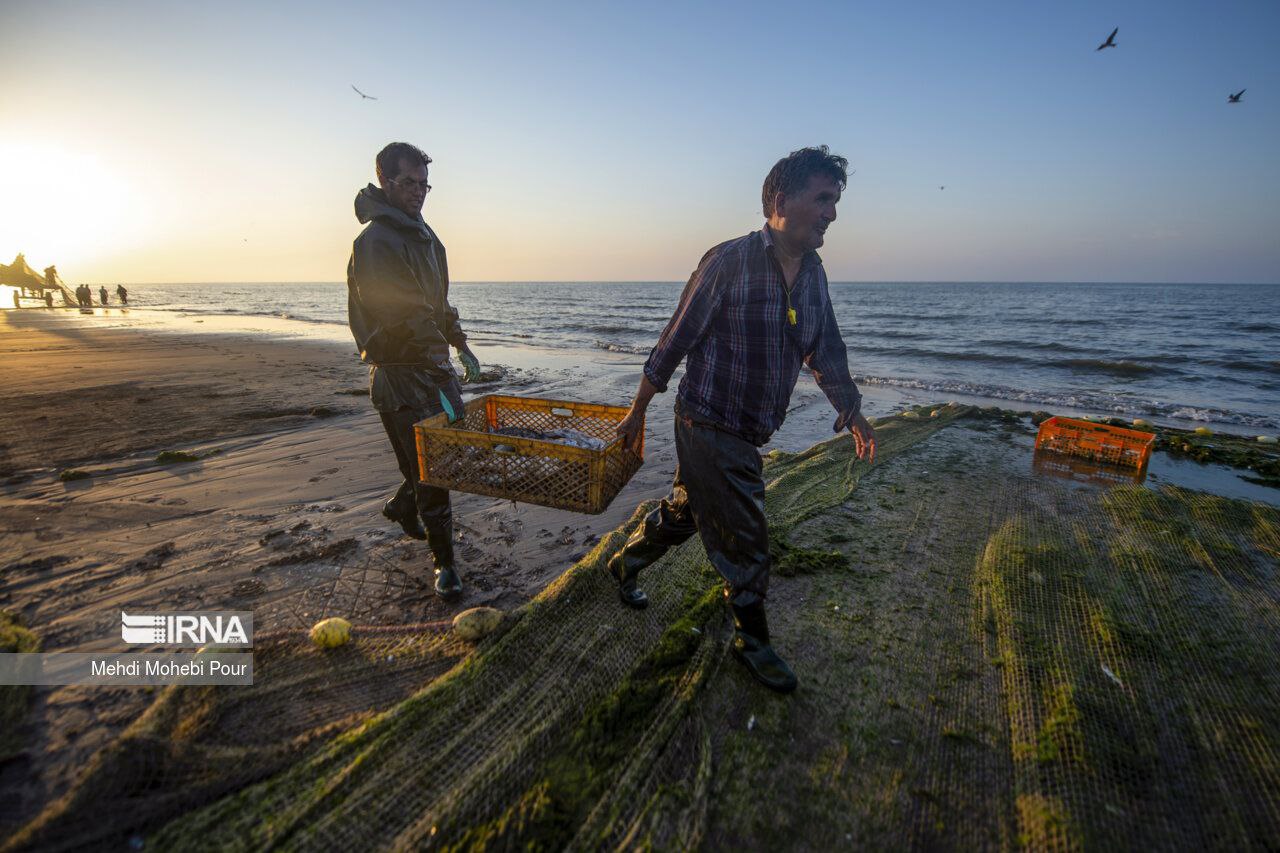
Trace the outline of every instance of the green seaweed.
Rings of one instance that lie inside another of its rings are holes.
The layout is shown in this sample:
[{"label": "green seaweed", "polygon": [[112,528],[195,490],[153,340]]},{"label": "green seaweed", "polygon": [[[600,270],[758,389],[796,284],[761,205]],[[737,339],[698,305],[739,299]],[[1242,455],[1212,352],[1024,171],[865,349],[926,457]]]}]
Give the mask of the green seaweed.
[{"label": "green seaweed", "polygon": [[172,464],[199,461],[202,456],[185,451],[166,450],[160,452],[156,458],[156,462],[163,464]]},{"label": "green seaweed", "polygon": [[[643,576],[653,604],[642,614],[621,610],[602,563],[643,516],[642,510],[540,596],[519,623],[411,697],[270,764],[256,745],[257,775],[153,813],[163,830],[147,838],[148,846],[331,848],[344,843],[472,849],[647,848],[889,848],[1265,847],[1275,830],[1274,755],[1280,752],[1280,681],[1275,671],[1280,511],[1179,489],[1081,488],[1030,475],[1019,444],[998,439],[1025,427],[1025,413],[975,412],[947,405],[879,421],[880,458],[874,467],[855,459],[849,436],[765,460],[766,504],[776,568],[768,605],[774,642],[800,675],[801,689],[786,699],[766,692],[729,659],[717,578],[695,540],[670,553]],[[141,739],[122,744],[147,767],[200,764],[185,733],[217,730],[221,718],[187,692],[192,705],[159,702]],[[87,815],[139,792],[118,790],[119,763],[89,768],[75,803]],[[988,435],[945,427],[957,421],[988,426]]]},{"label": "green seaweed", "polygon": [[[26,685],[2,685],[0,689],[0,763],[21,751],[23,744],[20,728],[28,710],[31,696],[31,687]],[[0,653],[34,653],[40,650],[39,638],[23,625],[19,617],[7,611],[0,611]]]},{"label": "green seaweed", "polygon": [[1080,712],[1074,701],[1074,688],[1070,682],[1062,681],[1049,687],[1044,702],[1048,715],[1041,724],[1036,745],[1036,759],[1041,762],[1082,760],[1083,754],[1083,738],[1080,728]]},{"label": "green seaweed", "polygon": [[722,610],[718,588],[702,593],[701,598],[664,632],[651,651],[616,690],[588,709],[568,738],[565,747],[549,758],[540,777],[518,801],[489,823],[469,828],[456,843],[446,846],[447,851],[514,847],[542,850],[562,849],[574,836],[582,820],[634,747],[655,709],[687,675],[692,657],[704,639],[702,631]]},{"label": "green seaweed", "polygon": [[825,551],[795,547],[779,543],[774,555],[773,570],[781,577],[794,577],[801,574],[810,574],[846,568],[850,564],[847,556],[837,551]]},{"label": "green seaweed", "polygon": [[200,461],[222,453],[222,448],[215,448],[201,453],[177,450],[166,450],[159,453],[154,461],[161,464],[173,464]]}]

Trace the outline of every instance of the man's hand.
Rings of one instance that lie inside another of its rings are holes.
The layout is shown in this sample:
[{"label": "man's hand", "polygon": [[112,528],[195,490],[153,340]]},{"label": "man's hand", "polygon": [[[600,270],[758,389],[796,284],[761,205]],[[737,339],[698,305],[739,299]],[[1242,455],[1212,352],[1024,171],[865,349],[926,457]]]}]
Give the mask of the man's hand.
[{"label": "man's hand", "polygon": [[833,430],[837,432],[847,428],[853,436],[856,454],[859,459],[865,459],[870,464],[874,463],[876,452],[876,440],[875,431],[866,419],[861,413],[843,412],[837,417]]},{"label": "man's hand", "polygon": [[645,410],[633,405],[629,412],[618,424],[616,430],[617,435],[621,438],[624,449],[639,447],[639,441],[644,422]]},{"label": "man's hand", "polygon": [[438,386],[439,398],[442,408],[446,415],[449,423],[454,423],[462,419],[465,414],[465,407],[461,395],[460,388],[455,379]]},{"label": "man's hand", "polygon": [[464,368],[464,376],[462,381],[466,383],[473,383],[479,381],[481,377],[481,369],[479,361],[469,348],[465,344],[458,348],[458,356]]},{"label": "man's hand", "polygon": [[657,390],[647,376],[642,375],[641,381],[635,398],[626,416],[619,423],[616,429],[617,435],[621,438],[624,449],[636,449],[641,446],[643,423],[648,404]]}]

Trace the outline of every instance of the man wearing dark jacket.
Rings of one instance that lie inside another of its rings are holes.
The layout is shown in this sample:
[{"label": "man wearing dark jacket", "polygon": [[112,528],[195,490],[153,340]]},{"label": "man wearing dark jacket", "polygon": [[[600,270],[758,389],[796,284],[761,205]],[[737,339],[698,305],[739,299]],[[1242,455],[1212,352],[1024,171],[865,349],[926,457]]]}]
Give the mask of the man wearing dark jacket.
[{"label": "man wearing dark jacket", "polygon": [[348,268],[349,322],[363,361],[370,365],[370,395],[385,428],[404,479],[394,496],[384,505],[383,514],[400,524],[408,536],[427,540],[435,561],[435,589],[443,597],[457,596],[463,588],[454,561],[449,491],[421,484],[413,424],[444,410],[451,423],[464,415],[460,386],[449,361],[449,346],[456,347],[465,370],[465,381],[476,381],[481,373],[478,361],[469,348],[456,311],[448,304],[448,273],[444,247],[420,214],[430,186],[427,180],[430,157],[408,143],[390,143],[376,156],[378,187],[369,184],[355,199],[356,217],[366,227],[355,240]]}]

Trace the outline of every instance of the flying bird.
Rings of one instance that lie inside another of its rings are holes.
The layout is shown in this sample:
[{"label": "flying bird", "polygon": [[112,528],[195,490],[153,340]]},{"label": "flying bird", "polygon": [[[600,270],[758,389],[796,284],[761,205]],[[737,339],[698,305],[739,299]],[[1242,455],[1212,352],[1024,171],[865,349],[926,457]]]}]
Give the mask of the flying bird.
[{"label": "flying bird", "polygon": [[371,96],[364,93],[357,88],[352,84],[351,88],[364,99],[377,100],[376,96]]},{"label": "flying bird", "polygon": [[1228,96],[1228,103],[1239,103],[1246,89],[1241,89],[1238,93],[1232,94]]},{"label": "flying bird", "polygon": [[940,191],[941,190],[945,190],[946,189],[945,185],[941,185],[943,186],[939,186]]},{"label": "flying bird", "polygon": [[1117,46],[1114,41],[1115,38],[1118,32],[1118,28],[1117,26],[1108,37],[1106,41],[1100,45],[1096,50],[1100,51],[1108,47],[1113,48]]}]

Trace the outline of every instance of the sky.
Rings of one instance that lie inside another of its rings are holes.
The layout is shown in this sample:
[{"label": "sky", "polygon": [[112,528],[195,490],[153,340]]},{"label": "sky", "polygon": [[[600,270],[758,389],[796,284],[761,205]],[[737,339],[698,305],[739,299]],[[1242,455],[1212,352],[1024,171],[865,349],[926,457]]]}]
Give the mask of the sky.
[{"label": "sky", "polygon": [[[0,259],[23,251],[36,270],[55,262],[67,282],[340,281],[358,229],[351,203],[373,174],[374,155],[389,140],[412,141],[434,158],[425,216],[447,248],[454,281],[684,280],[708,247],[761,227],[760,184],[776,160],[801,146],[827,144],[854,169],[821,255],[832,281],[1005,281],[1280,282],[1280,2],[873,3],[390,2],[318,3],[2,1],[0,18]],[[1094,50],[1118,25],[1117,49]],[[1227,104],[1227,95],[1244,88],[1242,103]]]}]

